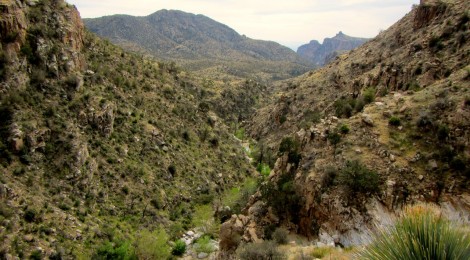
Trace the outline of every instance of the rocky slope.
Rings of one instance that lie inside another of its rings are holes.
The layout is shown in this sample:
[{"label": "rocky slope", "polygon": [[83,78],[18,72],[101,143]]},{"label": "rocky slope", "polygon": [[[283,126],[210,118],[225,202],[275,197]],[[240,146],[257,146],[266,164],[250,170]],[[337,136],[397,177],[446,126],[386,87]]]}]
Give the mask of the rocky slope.
[{"label": "rocky slope", "polygon": [[222,73],[235,75],[240,77],[247,76],[258,76],[263,79],[286,78],[301,74],[311,68],[310,64],[302,59],[293,51],[288,48],[272,42],[251,39],[241,35],[232,29],[203,15],[197,15],[174,10],[161,10],[145,17],[136,17],[124,15],[116,15],[84,20],[87,28],[101,36],[109,39],[115,43],[136,50],[142,50],[146,53],[160,58],[174,60],[192,70],[206,70],[211,69],[212,73]]},{"label": "rocky slope", "polygon": [[344,246],[360,244],[367,240],[369,228],[390,223],[397,211],[405,205],[418,202],[436,202],[450,218],[468,221],[470,205],[469,183],[470,175],[469,125],[470,111],[470,18],[468,1],[424,1],[393,26],[359,48],[337,58],[325,67],[285,82],[274,102],[256,113],[247,127],[247,132],[279,155],[269,178],[252,198],[243,215],[234,216],[221,227],[221,248],[228,252],[236,247],[240,241],[256,241],[269,238],[274,226],[285,226],[291,231],[321,242]]},{"label": "rocky slope", "polygon": [[303,45],[298,48],[297,53],[302,57],[312,62],[317,66],[323,66],[328,63],[332,60],[337,56],[345,52],[356,48],[368,41],[370,39],[363,38],[353,37],[346,35],[340,31],[340,32],[331,38],[325,38],[322,44],[315,40],[310,41],[310,43]]},{"label": "rocky slope", "polygon": [[211,103],[201,105],[202,96],[206,89],[203,79],[196,78],[180,70],[172,63],[157,62],[126,52],[86,31],[77,10],[62,0],[25,1],[1,0],[0,8],[0,224],[0,258],[69,259],[80,258],[89,259],[97,254],[110,253],[133,245],[138,255],[140,234],[157,229],[167,230],[169,240],[178,239],[184,231],[194,226],[193,216],[199,206],[209,203],[222,192],[252,174],[252,169],[241,147],[222,120],[211,111]]}]

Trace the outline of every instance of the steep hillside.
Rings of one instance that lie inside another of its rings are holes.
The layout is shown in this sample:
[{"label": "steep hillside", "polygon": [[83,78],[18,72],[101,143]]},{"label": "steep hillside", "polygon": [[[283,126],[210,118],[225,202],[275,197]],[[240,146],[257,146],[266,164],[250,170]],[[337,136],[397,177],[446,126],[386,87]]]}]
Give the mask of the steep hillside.
[{"label": "steep hillside", "polygon": [[356,48],[368,41],[370,39],[364,38],[352,37],[344,34],[341,31],[332,38],[325,38],[322,44],[315,40],[310,41],[310,43],[303,45],[298,48],[297,53],[302,57],[310,61],[317,66],[323,66],[328,63],[332,60],[337,56],[342,53]]},{"label": "steep hillside", "polygon": [[[92,19],[85,19],[85,24],[91,31],[116,43],[131,49],[141,51],[159,58],[174,60],[188,68],[197,71],[210,69],[214,75],[229,74],[240,77],[257,76],[261,79],[271,79],[286,78],[306,72],[311,66],[308,62],[303,60],[293,51],[274,42],[255,40],[240,35],[232,29],[203,15],[196,15],[174,10],[161,10],[145,17],[135,17],[124,15],[116,15]],[[218,69],[223,71],[217,73]]]},{"label": "steep hillside", "polygon": [[168,247],[167,240],[175,241],[187,230],[212,217],[210,206],[205,206],[225,190],[242,181],[253,173],[243,149],[224,124],[211,110],[211,103],[201,106],[200,95],[206,91],[202,79],[195,78],[180,70],[171,63],[158,63],[127,52],[85,31],[79,12],[62,0],[25,1],[1,0],[0,5],[0,137],[0,258],[67,259],[113,259],[135,248],[135,254],[142,258],[153,256],[147,245],[163,240],[162,247]]},{"label": "steep hillside", "polygon": [[235,249],[240,240],[235,239],[238,235],[244,242],[270,238],[275,227],[283,226],[293,233],[297,233],[325,244],[346,246],[364,243],[376,225],[387,225],[393,220],[395,213],[405,205],[418,202],[437,203],[450,218],[468,221],[470,213],[470,196],[468,192],[470,176],[470,41],[470,2],[462,0],[454,1],[424,1],[393,26],[359,48],[339,57],[325,67],[286,82],[273,103],[258,111],[247,126],[247,132],[265,146],[264,155],[271,153],[279,156],[269,177],[248,204],[243,215],[234,216],[221,227],[221,248],[226,252]]}]

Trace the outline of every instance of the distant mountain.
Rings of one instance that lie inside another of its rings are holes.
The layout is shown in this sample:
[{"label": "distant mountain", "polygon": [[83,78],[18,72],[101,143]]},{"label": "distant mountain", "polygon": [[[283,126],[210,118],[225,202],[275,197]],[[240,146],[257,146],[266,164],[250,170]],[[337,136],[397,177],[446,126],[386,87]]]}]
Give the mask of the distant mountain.
[{"label": "distant mountain", "polygon": [[322,66],[326,64],[344,51],[348,51],[358,47],[363,44],[369,40],[368,38],[361,38],[353,37],[346,35],[340,31],[337,35],[332,38],[325,38],[323,44],[321,44],[315,40],[310,41],[310,43],[303,45],[298,48],[297,53],[304,58],[312,62],[318,66]]},{"label": "distant mountain", "polygon": [[311,64],[303,59],[292,50],[275,42],[256,40],[240,35],[234,30],[227,26],[202,15],[197,15],[175,10],[160,10],[148,16],[142,17],[136,17],[125,15],[116,15],[84,20],[86,27],[93,32],[101,36],[109,39],[113,42],[134,50],[139,50],[163,59],[175,60],[193,70],[199,70],[217,67],[232,75],[245,76],[249,74],[269,74],[274,78],[284,78],[303,73],[312,68]]}]

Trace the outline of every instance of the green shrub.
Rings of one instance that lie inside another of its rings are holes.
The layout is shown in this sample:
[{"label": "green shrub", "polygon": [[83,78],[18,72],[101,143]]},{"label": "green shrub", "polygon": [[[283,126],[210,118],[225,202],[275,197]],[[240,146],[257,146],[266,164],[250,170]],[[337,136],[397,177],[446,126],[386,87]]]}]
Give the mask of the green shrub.
[{"label": "green shrub", "polygon": [[172,255],[177,256],[183,256],[186,251],[186,246],[185,242],[181,240],[177,240],[172,250]]},{"label": "green shrub", "polygon": [[285,153],[288,153],[288,159],[289,163],[293,163],[294,165],[298,166],[299,163],[301,159],[301,156],[298,151],[299,147],[299,143],[291,137],[285,137],[281,142],[279,148],[279,154],[281,155]]},{"label": "green shrub", "polygon": [[315,258],[321,259],[331,253],[332,250],[333,252],[333,248],[331,247],[317,247],[312,251],[310,255]]},{"label": "green shrub", "polygon": [[390,117],[389,121],[389,125],[394,126],[398,126],[402,123],[401,122],[400,118],[396,117],[397,116],[393,116],[391,117]]},{"label": "green shrub", "polygon": [[277,182],[269,181],[262,185],[260,189],[263,200],[267,203],[267,205],[272,207],[273,211],[282,218],[286,218],[293,217],[292,221],[295,223],[298,219],[298,211],[300,210],[301,200],[302,197],[297,194],[297,190],[295,186],[293,173],[285,173],[280,176]]},{"label": "green shrub", "polygon": [[287,244],[288,240],[287,237],[289,232],[286,229],[282,228],[277,228],[273,233],[272,235],[272,239],[278,244]]},{"label": "green shrub", "polygon": [[442,141],[446,140],[449,136],[450,130],[448,126],[446,125],[439,125],[438,129],[437,130],[437,134],[438,140]]},{"label": "green shrub", "polygon": [[242,246],[237,250],[238,258],[245,260],[271,260],[286,259],[286,257],[277,249],[276,244],[272,241],[264,241],[260,243],[250,243]]},{"label": "green shrub", "polygon": [[192,222],[194,226],[200,228],[201,231],[206,234],[216,234],[218,231],[218,225],[215,221],[214,216],[214,212],[211,205],[201,205],[197,207],[196,207],[192,218]]},{"label": "green shrub", "polygon": [[139,233],[136,238],[136,254],[139,259],[168,259],[171,255],[171,249],[167,242],[169,239],[167,233],[163,229],[159,228],[151,232],[147,230],[144,230]]},{"label": "green shrub", "polygon": [[339,184],[344,185],[351,191],[354,193],[361,193],[366,194],[379,192],[379,188],[380,180],[379,175],[374,171],[369,170],[358,161],[348,161],[345,167],[341,170],[336,178]]},{"label": "green shrub", "polygon": [[28,222],[32,222],[36,221],[37,215],[36,211],[33,209],[27,209],[24,214],[24,219]]},{"label": "green shrub", "polygon": [[211,237],[206,235],[204,235],[196,241],[196,243],[194,246],[195,250],[199,253],[199,252],[210,253],[214,251],[215,251],[215,247],[213,245],[211,241]]},{"label": "green shrub", "polygon": [[266,177],[270,175],[271,170],[269,166],[269,165],[263,163],[259,163],[257,166],[257,170],[261,175]]},{"label": "green shrub", "polygon": [[324,172],[321,178],[321,184],[322,188],[326,189],[334,185],[337,174],[337,169],[336,169],[332,167],[327,167]]},{"label": "green shrub", "polygon": [[240,214],[242,210],[246,205],[248,201],[250,196],[256,192],[258,185],[257,181],[252,178],[247,178],[240,188],[236,187],[226,191],[222,197],[222,202],[223,206],[227,206],[231,209],[234,214]]},{"label": "green shrub", "polygon": [[367,88],[363,93],[363,99],[366,104],[372,103],[374,101],[375,97],[375,89],[371,88]]},{"label": "green shrub", "polygon": [[332,145],[336,147],[336,146],[341,140],[341,136],[335,131],[333,131],[328,133],[327,138],[330,142]]},{"label": "green shrub", "polygon": [[363,259],[372,259],[376,260],[387,259],[399,259],[403,260],[414,259],[470,259],[470,236],[467,229],[455,226],[447,220],[435,209],[429,206],[421,205],[406,209],[404,214],[393,227],[383,230],[378,233],[373,241],[359,256]]},{"label": "green shrub", "polygon": [[41,260],[42,258],[42,252],[39,250],[34,250],[31,254],[29,259],[34,260]]},{"label": "green shrub", "polygon": [[348,134],[350,131],[350,129],[348,125],[344,124],[339,128],[339,131],[343,134]]},{"label": "green shrub", "polygon": [[93,253],[92,259],[97,260],[106,260],[110,259],[123,260],[137,260],[137,256],[135,254],[134,250],[129,242],[122,242],[112,243],[108,241],[104,245],[100,246],[94,254]]}]

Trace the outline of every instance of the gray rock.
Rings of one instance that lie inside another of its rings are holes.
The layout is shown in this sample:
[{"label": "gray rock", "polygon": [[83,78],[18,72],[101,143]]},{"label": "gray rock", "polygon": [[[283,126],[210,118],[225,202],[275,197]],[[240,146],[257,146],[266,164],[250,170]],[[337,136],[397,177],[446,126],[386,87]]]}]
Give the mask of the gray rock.
[{"label": "gray rock", "polygon": [[199,259],[203,259],[208,257],[208,254],[203,252],[202,252],[198,254],[197,257]]},{"label": "gray rock", "polygon": [[370,116],[371,115],[366,114],[362,114],[362,122],[369,126],[374,126],[374,122]]},{"label": "gray rock", "polygon": [[437,162],[434,160],[429,160],[428,162],[428,166],[430,170],[436,170],[438,167]]}]

